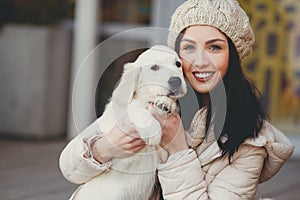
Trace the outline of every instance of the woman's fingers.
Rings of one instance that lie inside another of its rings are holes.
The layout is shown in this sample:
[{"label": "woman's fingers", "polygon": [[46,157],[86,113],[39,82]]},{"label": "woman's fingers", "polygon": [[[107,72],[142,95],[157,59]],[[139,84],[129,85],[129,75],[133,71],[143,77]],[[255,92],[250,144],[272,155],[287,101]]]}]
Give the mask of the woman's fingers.
[{"label": "woman's fingers", "polygon": [[168,151],[170,155],[181,150],[189,148],[187,147],[185,136],[182,121],[178,113],[176,112],[166,117],[161,116],[154,110],[152,105],[149,105],[148,108],[153,115],[159,122],[161,124],[162,130],[162,136],[160,144],[164,149]]},{"label": "woman's fingers", "polygon": [[138,141],[134,141],[133,143],[129,144],[129,146],[127,150],[126,151],[132,154],[133,154],[137,153],[143,149],[146,145],[144,142],[145,141],[140,140]]},{"label": "woman's fingers", "polygon": [[163,146],[167,145],[167,144],[172,142],[173,138],[175,138],[178,134],[180,129],[179,129],[181,121],[181,120],[178,114],[176,113],[172,114],[174,115],[169,116],[167,121],[162,129],[162,136],[161,143],[159,143]]},{"label": "woman's fingers", "polygon": [[144,148],[146,144],[145,143],[142,139],[140,139],[138,134],[136,130],[132,128],[126,133],[125,133],[117,127],[115,127],[111,132],[112,134],[109,139],[111,143],[111,145],[115,147],[115,152],[120,155],[116,156],[119,157],[126,157],[128,153],[136,153],[140,150]]},{"label": "woman's fingers", "polygon": [[145,143],[142,139],[138,138],[132,138],[131,136],[127,136],[126,138],[125,136],[123,143],[122,142],[121,148],[127,151],[131,151],[136,148],[139,147],[144,148],[146,144]]},{"label": "woman's fingers", "polygon": [[117,126],[114,127],[114,128],[96,143],[96,149],[98,152],[100,160],[103,158],[102,160],[107,160],[113,158],[122,158],[127,157],[140,151],[146,146],[145,142],[141,139],[140,139],[139,135],[135,129],[136,128],[131,128],[126,130],[126,131]]}]

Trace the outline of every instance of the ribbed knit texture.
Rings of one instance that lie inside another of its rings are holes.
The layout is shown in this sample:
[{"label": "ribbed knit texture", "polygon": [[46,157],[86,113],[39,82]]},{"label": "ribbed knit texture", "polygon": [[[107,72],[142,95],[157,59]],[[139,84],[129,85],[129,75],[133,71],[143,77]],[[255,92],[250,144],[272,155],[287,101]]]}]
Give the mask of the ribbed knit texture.
[{"label": "ribbed knit texture", "polygon": [[171,48],[175,49],[175,43],[176,39],[180,33],[182,31],[186,28],[193,25],[209,25],[217,28],[224,33],[231,39],[235,46],[238,52],[240,59],[242,60],[251,53],[255,38],[249,21],[249,18],[243,9],[239,5],[239,3],[235,0],[188,0],[179,6],[172,16],[170,25],[169,29],[168,44]]}]

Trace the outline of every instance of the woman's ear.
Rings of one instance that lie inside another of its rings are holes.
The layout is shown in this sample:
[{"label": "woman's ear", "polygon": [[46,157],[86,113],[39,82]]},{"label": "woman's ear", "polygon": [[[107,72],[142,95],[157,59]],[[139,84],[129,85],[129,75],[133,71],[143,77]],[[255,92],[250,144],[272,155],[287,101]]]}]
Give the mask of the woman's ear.
[{"label": "woman's ear", "polygon": [[134,96],[135,91],[136,91],[139,78],[140,70],[141,72],[141,67],[137,67],[135,63],[128,63],[124,65],[123,72],[120,81],[118,85],[114,90],[112,96],[112,101],[118,105],[119,106],[123,107],[128,105],[132,100]]}]

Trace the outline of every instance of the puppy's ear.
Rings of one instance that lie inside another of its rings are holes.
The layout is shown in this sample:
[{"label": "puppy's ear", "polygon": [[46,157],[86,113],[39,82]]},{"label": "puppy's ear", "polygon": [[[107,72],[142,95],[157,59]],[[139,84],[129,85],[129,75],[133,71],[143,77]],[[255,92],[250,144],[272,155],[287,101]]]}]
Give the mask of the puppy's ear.
[{"label": "puppy's ear", "polygon": [[132,100],[137,87],[138,79],[139,81],[139,76],[141,69],[140,67],[137,67],[135,63],[128,63],[124,65],[123,73],[121,77],[120,81],[118,85],[113,92],[112,96],[112,100],[119,106],[127,106]]}]

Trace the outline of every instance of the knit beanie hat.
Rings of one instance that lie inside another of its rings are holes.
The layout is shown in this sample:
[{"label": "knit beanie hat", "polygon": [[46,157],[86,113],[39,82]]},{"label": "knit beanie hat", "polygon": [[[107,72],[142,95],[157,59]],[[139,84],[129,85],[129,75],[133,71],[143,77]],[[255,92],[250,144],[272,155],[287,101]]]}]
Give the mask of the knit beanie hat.
[{"label": "knit beanie hat", "polygon": [[195,25],[209,25],[217,28],[224,33],[231,39],[235,46],[241,60],[251,53],[254,42],[254,36],[249,20],[249,18],[243,9],[239,5],[238,0],[188,0],[180,5],[176,10],[172,16],[170,25],[169,30],[168,40],[168,44],[171,48],[175,49],[175,43],[177,38],[181,31],[190,26]]}]

